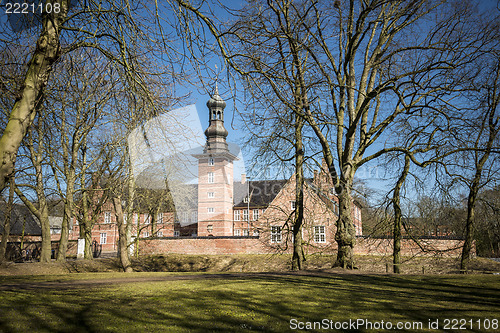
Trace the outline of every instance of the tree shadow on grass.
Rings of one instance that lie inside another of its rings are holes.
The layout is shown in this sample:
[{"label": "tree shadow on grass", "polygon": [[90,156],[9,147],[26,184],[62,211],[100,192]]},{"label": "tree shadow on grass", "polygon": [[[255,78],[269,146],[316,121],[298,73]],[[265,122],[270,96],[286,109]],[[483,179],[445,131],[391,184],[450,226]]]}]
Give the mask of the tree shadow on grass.
[{"label": "tree shadow on grass", "polygon": [[[470,278],[455,277],[318,274],[267,273],[263,274],[215,274],[189,280],[180,278],[176,281],[159,279],[145,283],[137,282],[122,285],[118,288],[101,287],[60,290],[14,290],[3,292],[6,296],[0,307],[0,331],[13,332],[23,329],[52,332],[151,331],[178,332],[231,332],[258,331],[275,332],[290,331],[290,319],[302,322],[313,322],[325,319],[340,322],[363,318],[372,321],[413,321],[423,323],[423,328],[427,328],[429,319],[442,318],[459,318],[472,319],[497,318],[500,311],[500,291],[498,281],[478,276],[475,281]],[[352,330],[340,329],[334,331],[367,332],[366,326]]]}]

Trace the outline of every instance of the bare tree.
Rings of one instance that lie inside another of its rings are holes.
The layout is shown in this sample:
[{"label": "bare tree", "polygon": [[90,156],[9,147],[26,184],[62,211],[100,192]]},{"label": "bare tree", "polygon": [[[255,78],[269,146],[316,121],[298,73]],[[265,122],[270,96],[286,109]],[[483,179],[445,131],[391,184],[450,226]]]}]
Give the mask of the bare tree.
[{"label": "bare tree", "polygon": [[[314,131],[333,179],[340,203],[340,217],[337,224],[338,255],[335,265],[348,268],[354,267],[353,253],[355,230],[351,217],[353,181],[357,170],[363,165],[388,152],[406,150],[400,147],[383,147],[377,144],[396,120],[420,105],[431,103],[432,99],[443,98],[441,92],[449,88],[451,82],[446,72],[471,61],[484,36],[473,29],[462,19],[472,12],[467,5],[455,6],[444,1],[388,1],[384,0],[323,2],[277,1],[248,5],[236,14],[238,18],[235,23],[220,22],[203,6],[194,7],[187,1],[177,0],[183,7],[194,14],[214,35],[224,59],[242,78],[255,77],[270,78],[264,83],[274,86],[269,73],[291,63],[295,63],[294,77],[300,89],[300,110],[309,127]],[[287,50],[288,59],[279,53],[282,49]],[[258,20],[269,22],[263,26],[255,24]],[[251,39],[245,28],[254,34]],[[241,65],[251,65],[251,71]]]}]

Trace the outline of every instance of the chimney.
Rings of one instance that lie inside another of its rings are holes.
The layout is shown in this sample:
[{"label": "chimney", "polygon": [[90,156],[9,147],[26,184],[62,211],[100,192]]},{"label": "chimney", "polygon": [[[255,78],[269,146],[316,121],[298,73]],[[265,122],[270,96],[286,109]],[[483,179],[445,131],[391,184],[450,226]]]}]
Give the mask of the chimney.
[{"label": "chimney", "polygon": [[246,175],[247,174],[243,173],[241,175],[241,184],[245,184],[246,182]]}]

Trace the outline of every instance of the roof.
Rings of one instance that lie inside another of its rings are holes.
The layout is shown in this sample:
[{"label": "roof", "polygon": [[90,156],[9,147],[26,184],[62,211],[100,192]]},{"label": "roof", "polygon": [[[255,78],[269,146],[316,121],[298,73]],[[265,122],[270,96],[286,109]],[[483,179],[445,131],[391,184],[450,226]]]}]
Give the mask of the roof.
[{"label": "roof", "polygon": [[[259,181],[248,181],[243,184],[240,182],[234,182],[233,189],[233,195],[234,207],[246,207],[249,205],[253,207],[264,207],[270,204],[286,184],[288,180],[261,180]],[[249,191],[250,193],[250,203],[244,202],[245,197],[247,197]]]},{"label": "roof", "polygon": [[[24,235],[41,235],[41,228],[39,222],[35,216],[33,216],[27,207],[23,205],[19,204],[14,204],[11,211],[10,234],[13,235],[22,235],[23,231],[23,224],[24,226]],[[0,203],[0,233],[4,233],[4,226],[7,204],[5,203]]]}]

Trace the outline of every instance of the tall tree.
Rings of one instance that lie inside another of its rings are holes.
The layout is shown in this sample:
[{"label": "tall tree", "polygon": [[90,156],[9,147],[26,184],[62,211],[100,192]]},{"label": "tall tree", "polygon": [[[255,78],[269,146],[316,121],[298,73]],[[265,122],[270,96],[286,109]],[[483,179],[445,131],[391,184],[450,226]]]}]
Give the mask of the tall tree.
[{"label": "tall tree", "polygon": [[[236,22],[217,22],[217,17],[212,16],[207,6],[192,6],[187,0],[177,0],[181,5],[196,16],[215,36],[222,55],[230,67],[244,79],[250,76],[263,79],[272,87],[274,83],[269,73],[293,63],[301,90],[301,112],[308,125],[315,133],[339,198],[339,216],[335,238],[338,244],[338,253],[335,265],[348,268],[354,267],[353,252],[355,241],[355,230],[351,216],[353,181],[357,170],[363,165],[388,152],[406,150],[400,147],[380,147],[379,141],[395,121],[421,104],[428,103],[449,87],[451,81],[446,72],[470,62],[481,43],[482,34],[469,27],[466,17],[471,15],[471,8],[466,5],[448,4],[444,1],[393,1],[383,0],[361,1],[271,1],[247,4],[241,11],[231,11],[237,15]],[[278,96],[283,92],[277,88],[275,92]],[[287,50],[284,58],[280,50]],[[242,64],[250,66],[248,71]]]}]

